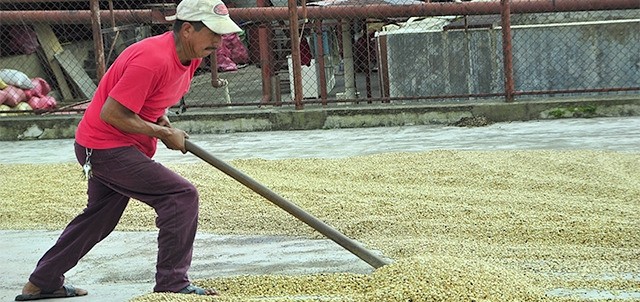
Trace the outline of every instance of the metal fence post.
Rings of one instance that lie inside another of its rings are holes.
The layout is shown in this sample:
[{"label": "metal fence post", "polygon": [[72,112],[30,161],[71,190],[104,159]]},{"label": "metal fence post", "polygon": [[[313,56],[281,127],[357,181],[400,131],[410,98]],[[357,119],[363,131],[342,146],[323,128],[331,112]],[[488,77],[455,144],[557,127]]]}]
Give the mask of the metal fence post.
[{"label": "metal fence post", "polygon": [[320,92],[320,96],[323,107],[327,105],[327,85],[325,64],[324,46],[323,38],[322,20],[316,20],[313,22],[315,29],[315,36],[317,53],[316,54],[316,61],[318,65]]},{"label": "metal fence post", "polygon": [[91,20],[94,44],[95,51],[96,73],[96,77],[98,81],[102,78],[106,70],[105,64],[104,49],[104,45],[102,36],[99,4],[98,0],[91,0],[90,2]]},{"label": "metal fence post", "polygon": [[291,48],[292,69],[294,84],[294,96],[295,108],[299,110],[303,108],[302,100],[303,96],[302,77],[301,71],[302,67],[300,53],[300,38],[298,22],[297,0],[288,0],[289,17],[289,21]]},{"label": "metal fence post", "polygon": [[513,96],[515,88],[513,74],[512,41],[511,32],[510,9],[510,0],[501,0],[502,34],[503,39],[502,43],[503,47],[503,61],[504,65],[505,89],[505,102],[513,102]]}]

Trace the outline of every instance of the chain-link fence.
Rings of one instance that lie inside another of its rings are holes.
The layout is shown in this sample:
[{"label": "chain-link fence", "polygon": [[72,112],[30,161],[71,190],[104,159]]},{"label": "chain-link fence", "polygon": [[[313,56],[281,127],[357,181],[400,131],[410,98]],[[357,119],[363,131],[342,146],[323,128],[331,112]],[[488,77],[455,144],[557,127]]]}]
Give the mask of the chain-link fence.
[{"label": "chain-link fence", "polygon": [[[473,101],[497,97],[509,102],[519,97],[580,96],[604,94],[638,94],[640,90],[640,2],[636,0],[512,0],[480,1],[356,0],[289,1],[281,0],[226,0],[230,14],[243,30],[240,34],[226,36],[217,52],[203,61],[193,80],[190,91],[175,108],[213,108],[233,106],[294,106],[298,109],[310,104],[375,103],[403,103],[421,101]],[[169,30],[170,24],[163,18],[176,10],[173,0],[84,0],[0,0],[0,79],[9,86],[0,91],[0,108],[4,111],[47,113],[82,111],[91,97],[102,74],[127,46],[140,40]],[[228,85],[216,88],[212,85],[219,78],[228,80]]]}]

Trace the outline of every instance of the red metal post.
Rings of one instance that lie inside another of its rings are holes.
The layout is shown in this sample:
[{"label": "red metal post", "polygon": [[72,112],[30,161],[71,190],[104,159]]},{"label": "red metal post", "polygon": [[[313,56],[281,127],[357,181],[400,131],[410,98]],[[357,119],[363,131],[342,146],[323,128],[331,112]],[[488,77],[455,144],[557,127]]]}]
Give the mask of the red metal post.
[{"label": "red metal post", "polygon": [[298,17],[297,0],[288,0],[289,18],[290,37],[291,45],[292,70],[288,71],[293,73],[294,87],[294,100],[296,109],[303,109],[302,98],[303,99],[301,66],[300,45],[300,38],[298,22]]},{"label": "red metal post", "polygon": [[219,77],[218,76],[217,54],[217,51],[213,51],[209,56],[211,76],[211,82],[212,86],[216,88],[220,88],[218,84]]},{"label": "red metal post", "polygon": [[325,106],[327,105],[327,82],[326,78],[324,56],[323,41],[322,20],[315,20],[316,44],[316,61],[318,68],[319,73],[320,97],[322,101],[322,105]]},{"label": "red metal post", "polygon": [[101,29],[100,13],[99,4],[98,0],[90,0],[91,21],[92,27],[95,55],[96,71],[96,75],[98,82],[105,73],[106,69],[105,65],[104,48],[104,44]]},{"label": "red metal post", "polygon": [[[260,101],[261,104],[267,104],[272,100],[274,92],[271,88],[272,87],[273,65],[271,43],[271,30],[266,23],[260,23],[258,27],[258,34],[259,56],[262,80],[262,97]],[[267,7],[268,5],[267,0],[257,0],[255,4],[259,7]],[[280,101],[279,94],[276,100],[278,107]]]},{"label": "red metal post", "polygon": [[[366,43],[365,42],[366,50],[366,55],[365,78],[365,82],[367,98],[369,99],[372,97],[371,86],[371,60],[370,43],[368,27],[367,19],[364,19],[363,26],[364,36]],[[372,103],[369,100],[368,103]]]},{"label": "red metal post", "polygon": [[[259,41],[259,47],[260,61],[262,80],[262,98],[260,102],[261,104],[265,104],[270,102],[272,98],[271,83],[272,69],[272,51],[270,47],[270,30],[265,23],[260,24],[258,29]],[[276,105],[279,106],[279,99],[277,99]]]},{"label": "red metal post", "polygon": [[[378,72],[380,84],[380,94],[381,98],[385,99],[390,97],[390,85],[388,77],[388,63],[387,40],[387,35],[379,35],[377,49],[379,53],[378,56]],[[388,103],[390,101],[386,100],[382,102]]]},{"label": "red metal post", "polygon": [[513,75],[512,46],[512,42],[510,18],[510,0],[501,0],[502,9],[501,13],[502,19],[502,33],[503,59],[505,83],[505,98],[506,102],[513,102],[515,87]]}]

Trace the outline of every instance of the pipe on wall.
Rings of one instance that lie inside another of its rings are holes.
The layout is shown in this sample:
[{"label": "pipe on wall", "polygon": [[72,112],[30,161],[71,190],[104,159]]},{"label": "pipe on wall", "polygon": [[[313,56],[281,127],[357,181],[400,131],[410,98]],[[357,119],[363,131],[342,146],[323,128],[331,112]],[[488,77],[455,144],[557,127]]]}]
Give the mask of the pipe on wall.
[{"label": "pipe on wall", "polygon": [[[414,5],[371,5],[367,6],[351,5],[339,5],[320,7],[308,6],[305,13],[303,7],[298,7],[298,14],[306,14],[307,19],[333,19],[352,18],[358,16],[366,16],[370,18],[381,18],[423,16],[501,14],[502,9],[499,0],[490,2],[432,3],[426,3]],[[511,13],[532,13],[578,11],[628,9],[640,9],[640,1],[634,0],[583,0],[579,1],[571,0],[532,0],[530,1],[516,1],[511,4]],[[69,10],[67,11],[0,11],[0,24],[19,24],[33,22],[64,24],[91,24],[90,10]],[[254,7],[252,8],[229,8],[230,14],[235,20],[271,21],[290,19],[288,7]],[[172,14],[171,9],[142,9],[138,10],[114,10],[113,14],[116,22],[123,23],[141,22],[150,23],[168,23],[164,18],[164,14]],[[101,12],[101,18],[110,19],[109,12]]]},{"label": "pipe on wall", "polygon": [[[89,10],[61,10],[59,11],[0,11],[0,24],[17,24],[32,23],[55,24],[92,24],[92,12]],[[166,23],[164,16],[160,11],[148,9],[143,9],[139,10],[113,10],[113,20],[117,23],[121,24],[140,23]],[[105,11],[99,12],[100,20],[111,20],[111,12]]]},{"label": "pipe on wall", "polygon": [[[306,9],[308,19],[333,19],[352,18],[358,16],[366,16],[370,18],[380,18],[424,16],[461,15],[473,15],[500,14],[502,9],[499,1],[489,2],[468,2],[426,3],[414,5],[338,5],[318,7],[309,5]],[[530,1],[516,1],[511,4],[511,13],[533,13],[565,11],[611,10],[616,9],[640,9],[640,1],[634,0],[583,0],[579,1],[571,0],[532,0]],[[267,9],[247,8],[230,8],[230,15],[234,18],[246,20],[284,20],[288,18],[288,7],[271,7]],[[298,6],[298,10],[302,13],[303,8]]]}]

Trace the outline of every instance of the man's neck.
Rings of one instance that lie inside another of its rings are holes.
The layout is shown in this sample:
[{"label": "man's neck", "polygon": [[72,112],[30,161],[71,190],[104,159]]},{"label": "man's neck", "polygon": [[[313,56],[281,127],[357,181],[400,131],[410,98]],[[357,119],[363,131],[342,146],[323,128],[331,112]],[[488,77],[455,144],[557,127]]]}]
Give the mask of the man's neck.
[{"label": "man's neck", "polygon": [[176,48],[176,51],[179,59],[182,64],[182,65],[187,66],[191,64],[191,59],[187,57],[186,52],[185,54],[185,49],[181,40],[178,35],[175,34],[175,31],[173,34]]}]

